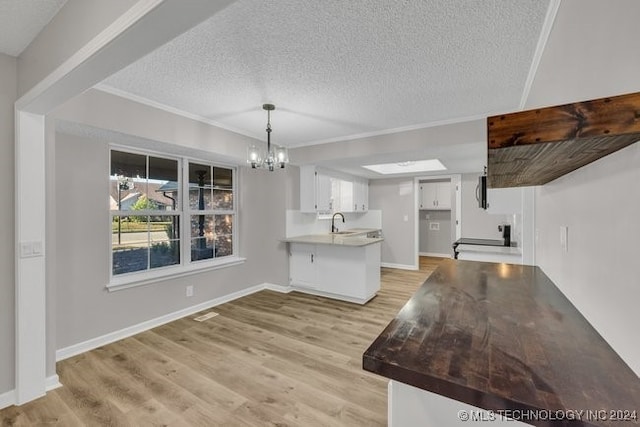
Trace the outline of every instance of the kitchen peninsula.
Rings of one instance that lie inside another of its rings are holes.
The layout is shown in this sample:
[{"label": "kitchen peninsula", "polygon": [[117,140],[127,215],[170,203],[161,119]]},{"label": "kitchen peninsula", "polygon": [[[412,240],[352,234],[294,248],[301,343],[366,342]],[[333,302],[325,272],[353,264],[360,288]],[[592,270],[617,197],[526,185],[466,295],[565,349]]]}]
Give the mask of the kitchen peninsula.
[{"label": "kitchen peninsula", "polygon": [[[389,378],[389,425],[393,427],[413,425],[462,425],[474,417],[486,417],[473,412],[480,409],[498,411],[529,424],[541,426],[640,426],[640,379],[625,363],[542,271],[540,267],[455,260],[444,260],[363,355],[363,369]],[[520,425],[519,421],[501,421],[510,425]],[[570,411],[584,411],[581,418]]]},{"label": "kitchen peninsula", "polygon": [[352,229],[339,233],[331,233],[296,236],[283,239],[289,246],[289,269],[290,273],[289,284],[291,288],[299,291],[355,303],[364,304],[376,295],[380,287],[380,258],[382,237],[374,237],[379,235],[379,229]]}]

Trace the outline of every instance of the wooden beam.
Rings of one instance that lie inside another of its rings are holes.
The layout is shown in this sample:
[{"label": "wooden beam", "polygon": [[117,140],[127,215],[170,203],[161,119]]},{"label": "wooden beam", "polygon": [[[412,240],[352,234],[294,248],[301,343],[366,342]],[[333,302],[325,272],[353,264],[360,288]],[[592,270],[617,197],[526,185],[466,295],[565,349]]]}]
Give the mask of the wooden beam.
[{"label": "wooden beam", "polygon": [[544,184],[635,142],[640,140],[640,93],[630,94],[489,117],[487,121],[488,137],[488,183],[490,188],[536,185]]}]

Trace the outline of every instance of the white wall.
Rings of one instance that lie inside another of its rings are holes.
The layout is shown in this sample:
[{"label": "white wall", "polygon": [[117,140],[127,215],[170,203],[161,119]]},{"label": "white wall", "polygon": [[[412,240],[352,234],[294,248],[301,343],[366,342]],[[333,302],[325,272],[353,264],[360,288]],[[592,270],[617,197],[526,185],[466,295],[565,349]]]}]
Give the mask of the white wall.
[{"label": "white wall", "polygon": [[[635,242],[640,236],[640,147],[637,143],[537,189],[536,198],[536,219],[538,234],[536,249],[537,262],[545,272],[583,314],[638,374],[640,374],[640,348],[636,340],[640,318],[638,303],[640,299],[640,263]],[[560,249],[560,226],[568,226],[568,253]]]},{"label": "white wall", "polygon": [[0,206],[0,259],[0,394],[14,388],[15,344],[14,297],[14,203],[14,103],[17,97],[17,62],[15,58],[0,53],[0,192],[2,199]]},{"label": "white wall", "polygon": [[381,175],[364,170],[360,165],[383,163],[424,157],[427,152],[430,158],[446,158],[448,166],[454,168],[456,172],[468,172],[482,169],[486,156],[486,147],[484,141],[486,137],[486,122],[483,118],[469,121],[447,124],[424,128],[330,143],[294,148],[289,151],[291,161],[299,165],[312,164],[358,176],[365,176],[372,179],[378,179]]},{"label": "white wall", "polygon": [[498,225],[513,222],[512,215],[492,214],[483,209],[479,208],[475,193],[478,182],[478,178],[482,174],[462,174],[462,192],[461,196],[462,210],[462,215],[461,229],[462,237],[467,238],[498,239],[502,239],[502,234],[498,229]]},{"label": "white wall", "polygon": [[[536,192],[536,223],[538,236],[536,244],[536,262],[635,372],[640,375],[640,347],[637,343],[639,319],[638,306],[640,299],[640,265],[633,242],[640,236],[640,144],[635,144],[541,187]],[[526,107],[572,102],[625,93],[640,91],[640,56],[629,52],[637,51],[637,18],[640,14],[640,2],[633,0],[617,0],[614,5],[597,0],[563,0],[537,72]],[[569,226],[569,252],[563,253],[559,247],[560,226]]]},{"label": "white wall", "polygon": [[[307,213],[303,213],[298,210],[286,210],[286,237],[300,236],[303,235],[329,233],[331,230],[331,217],[324,217],[320,218],[315,214]],[[357,213],[349,212],[343,213],[345,220],[343,224],[341,217],[336,217],[334,222],[336,227],[343,231],[355,228],[362,228],[381,229],[382,225],[382,212],[378,210],[369,210],[368,212],[362,213]]]},{"label": "white wall", "polygon": [[613,2],[598,0],[561,0],[554,24],[540,61],[530,93],[526,100],[526,109],[542,106],[550,106],[633,92],[640,91],[640,80],[637,73],[640,68],[640,55],[633,53],[638,49],[636,40],[640,3],[636,0],[617,0]]},{"label": "white wall", "polygon": [[396,178],[398,179],[371,180],[369,186],[369,203],[371,209],[382,211],[382,228],[385,239],[382,243],[381,252],[382,263],[410,267],[415,266],[416,259],[415,246],[416,235],[415,226],[416,219],[414,182],[413,178]]},{"label": "white wall", "polygon": [[[288,266],[285,245],[278,242],[285,234],[285,212],[287,208],[299,207],[299,170],[294,167],[272,173],[240,167],[239,172],[239,214],[238,223],[240,255],[248,258],[244,264],[142,287],[109,293],[105,288],[109,275],[109,235],[100,233],[99,225],[108,223],[107,191],[108,141],[172,152],[179,155],[203,156],[207,159],[243,162],[249,138],[95,90],[91,90],[71,100],[51,114],[64,131],[55,134],[55,164],[56,270],[57,296],[56,301],[57,323],[56,349],[60,349],[254,285],[266,282],[287,284]],[[184,288],[188,284],[195,286],[195,297],[186,299]]]},{"label": "white wall", "polygon": [[162,143],[173,145],[174,151],[187,153],[195,150],[205,153],[215,152],[220,161],[235,162],[245,164],[247,146],[257,140],[248,137],[148,106],[97,90],[92,89],[70,100],[55,110],[52,114],[55,118],[97,128],[119,132],[125,135],[146,139],[149,146],[153,144],[163,150]]},{"label": "white wall", "polygon": [[[452,238],[451,234],[452,210],[421,210],[418,212],[419,218],[419,253],[442,254],[440,255],[452,254]],[[439,230],[430,230],[430,223],[438,223]]]},{"label": "white wall", "polygon": [[[239,171],[239,216],[236,229],[240,237],[239,245],[240,255],[248,258],[244,264],[166,281],[146,286],[108,293],[105,287],[109,279],[110,234],[105,226],[109,223],[108,208],[108,142],[79,136],[56,133],[56,204],[57,306],[57,349],[63,348],[255,285],[267,282],[279,284],[287,284],[288,271],[285,245],[278,241],[285,234],[285,208],[289,204],[287,186],[290,179],[286,171],[269,172],[241,167]],[[185,297],[185,285],[194,285],[195,297]]]}]

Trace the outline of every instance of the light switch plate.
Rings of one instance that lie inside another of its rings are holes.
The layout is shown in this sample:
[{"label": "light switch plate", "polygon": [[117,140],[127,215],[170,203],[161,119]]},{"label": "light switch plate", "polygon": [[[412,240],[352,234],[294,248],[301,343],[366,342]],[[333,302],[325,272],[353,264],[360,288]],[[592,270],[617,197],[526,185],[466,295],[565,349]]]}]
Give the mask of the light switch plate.
[{"label": "light switch plate", "polygon": [[41,241],[24,241],[19,243],[20,253],[20,258],[27,258],[40,257],[44,255],[43,242]]}]

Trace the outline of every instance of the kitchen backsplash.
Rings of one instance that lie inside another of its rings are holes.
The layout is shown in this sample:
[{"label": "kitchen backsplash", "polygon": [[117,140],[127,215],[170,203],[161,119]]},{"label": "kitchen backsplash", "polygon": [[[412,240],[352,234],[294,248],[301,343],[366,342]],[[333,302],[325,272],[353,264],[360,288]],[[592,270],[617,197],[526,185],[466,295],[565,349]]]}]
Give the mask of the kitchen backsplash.
[{"label": "kitchen backsplash", "polygon": [[[298,210],[286,210],[286,237],[314,234],[326,233],[330,232],[331,224],[331,218],[319,218],[315,215],[311,215],[307,213],[302,213]],[[346,230],[354,228],[363,228],[382,229],[382,212],[379,210],[370,210],[365,213],[344,213],[345,220],[344,224],[340,217],[336,217],[336,226],[341,230]]]}]

